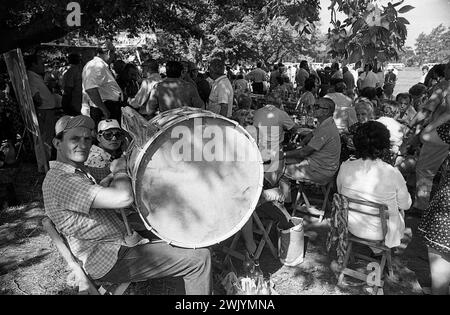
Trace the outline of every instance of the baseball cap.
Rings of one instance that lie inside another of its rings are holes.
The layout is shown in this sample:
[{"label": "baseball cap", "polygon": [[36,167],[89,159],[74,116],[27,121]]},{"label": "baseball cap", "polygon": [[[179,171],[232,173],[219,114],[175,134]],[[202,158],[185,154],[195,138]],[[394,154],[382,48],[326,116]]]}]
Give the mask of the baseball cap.
[{"label": "baseball cap", "polygon": [[95,128],[95,123],[92,118],[89,117],[84,115],[72,116],[64,115],[66,116],[63,116],[56,122],[55,127],[55,134],[58,134],[67,130],[79,127],[85,127],[89,129],[94,130]]},{"label": "baseball cap", "polygon": [[107,119],[99,122],[98,127],[98,132],[105,131],[109,129],[121,129],[121,128],[117,120],[113,119]]}]

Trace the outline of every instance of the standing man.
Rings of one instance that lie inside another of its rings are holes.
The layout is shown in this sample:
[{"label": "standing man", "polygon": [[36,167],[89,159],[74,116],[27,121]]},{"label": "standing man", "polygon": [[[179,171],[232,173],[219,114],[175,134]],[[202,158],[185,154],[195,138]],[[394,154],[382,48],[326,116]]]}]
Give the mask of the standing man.
[{"label": "standing man", "polygon": [[81,58],[79,54],[72,53],[68,56],[68,60],[70,65],[69,69],[64,73],[62,81],[63,94],[62,99],[62,104],[63,110],[65,114],[74,116],[81,114],[82,98],[82,75]]},{"label": "standing man", "polygon": [[297,90],[301,93],[304,91],[305,81],[309,76],[310,75],[307,61],[306,60],[302,60],[300,64],[300,67],[297,72],[295,78],[297,85]]},{"label": "standing man", "polygon": [[97,124],[100,120],[109,118],[121,121],[122,91],[109,67],[109,65],[115,60],[115,48],[110,42],[106,42],[102,47],[97,50],[97,55],[84,66],[82,74],[83,85],[83,89],[89,97],[91,101],[90,115]]},{"label": "standing man", "polygon": [[133,241],[126,238],[127,232],[123,221],[116,215],[115,210],[130,206],[134,200],[130,178],[126,170],[126,158],[115,159],[111,164],[109,170],[84,166],[90,150],[95,123],[91,118],[81,115],[76,117],[64,116],[55,124],[55,136],[53,143],[57,151],[56,161],[50,161],[50,169],[45,178],[42,187],[46,214],[54,223],[58,231],[64,235],[73,254],[82,264],[83,268],[92,279],[117,284],[119,283],[145,281],[149,279],[172,276],[184,278],[186,294],[205,295],[211,293],[211,263],[209,249],[187,249],[174,247],[166,243],[151,243],[139,238]]},{"label": "standing man", "polygon": [[396,84],[397,78],[397,77],[393,71],[394,70],[392,66],[389,66],[388,71],[384,78],[384,86],[388,88],[392,88],[392,92],[394,89]]},{"label": "standing man", "polygon": [[214,80],[209,98],[208,110],[219,114],[228,118],[231,118],[232,114],[232,110],[234,94],[233,88],[230,81],[224,73],[225,69],[225,66],[223,61],[217,58],[210,60],[209,70],[211,78]]},{"label": "standing man", "polygon": [[346,83],[347,90],[346,94],[352,99],[355,94],[355,79],[353,75],[349,70],[347,66],[345,66],[342,68],[343,74],[343,78],[345,85]]},{"label": "standing man", "polygon": [[423,106],[409,125],[410,128],[421,125],[420,129],[423,129],[420,134],[420,139],[423,144],[416,165],[416,196],[412,211],[411,213],[420,214],[425,210],[428,205],[434,177],[442,163],[448,155],[449,149],[449,145],[440,138],[437,133],[436,128],[450,120],[450,61],[445,68],[445,79],[438,83],[435,88],[433,93],[429,99]]},{"label": "standing man", "polygon": [[422,70],[422,77],[420,83],[426,84],[425,83],[425,79],[428,73],[429,69],[430,68],[426,65],[424,66],[423,66],[421,70]]},{"label": "standing man", "polygon": [[172,109],[186,106],[199,108],[203,108],[204,104],[198,93],[197,88],[194,82],[188,82],[182,79],[181,78],[183,70],[183,64],[177,61],[168,61],[166,65],[166,75],[168,76],[156,84],[152,90],[147,105],[147,114],[151,116],[155,115],[157,111],[162,112]]},{"label": "standing man", "polygon": [[[27,71],[28,80],[38,120],[41,137],[44,148],[40,150],[40,143],[37,137],[34,137],[34,142],[38,167],[38,171],[41,173],[45,173],[46,165],[46,161],[50,160],[52,149],[52,140],[54,136],[53,128],[57,120],[57,114],[56,101],[54,96],[46,85],[45,85],[43,77],[45,73],[45,69],[44,62],[41,56],[34,54],[32,55],[25,56],[24,60]],[[42,151],[46,152],[44,157]]]},{"label": "standing man", "polygon": [[265,71],[261,69],[262,65],[262,63],[261,62],[257,62],[256,68],[250,72],[247,76],[247,80],[248,80],[253,83],[252,84],[253,93],[256,94],[264,94],[264,82],[267,81],[267,75]]},{"label": "standing man", "polygon": [[339,63],[335,62],[336,63],[333,63],[331,67],[332,73],[331,79],[338,80],[344,79],[343,78],[343,74],[340,69],[339,67]]},{"label": "standing man", "polygon": [[372,71],[373,68],[371,64],[366,64],[364,67],[364,71],[360,76],[358,80],[358,87],[359,91],[361,91],[366,87],[370,87],[375,88],[377,87],[378,79],[377,75]]},{"label": "standing man", "polygon": [[333,118],[338,129],[340,133],[347,133],[350,126],[357,122],[356,112],[354,108],[352,99],[345,95],[346,87],[345,83],[341,80],[335,84],[334,88],[334,92],[330,92],[325,95],[325,98],[329,98],[332,99],[335,105],[335,110]]},{"label": "standing man", "polygon": [[137,93],[133,98],[128,98],[128,104],[132,107],[136,109],[144,108],[148,101],[150,96],[151,92],[157,83],[161,81],[162,79],[159,73],[159,66],[156,60],[148,59],[142,64],[144,80],[142,82],[140,88]]}]

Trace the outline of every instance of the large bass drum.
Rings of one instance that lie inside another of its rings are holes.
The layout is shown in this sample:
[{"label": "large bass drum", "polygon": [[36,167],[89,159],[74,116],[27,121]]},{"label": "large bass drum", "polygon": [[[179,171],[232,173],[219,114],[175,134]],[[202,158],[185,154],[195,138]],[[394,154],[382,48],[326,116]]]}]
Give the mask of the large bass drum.
[{"label": "large bass drum", "polygon": [[139,114],[128,108],[123,111],[123,127],[133,135],[134,140],[128,155],[129,172],[131,174],[137,209],[147,228],[164,240],[173,245],[188,248],[206,247],[221,242],[239,231],[248,220],[253,212],[261,193],[263,181],[263,168],[261,156],[256,143],[247,131],[235,122],[224,117],[205,110],[185,107],[164,112],[148,122],[140,122],[131,116]]}]

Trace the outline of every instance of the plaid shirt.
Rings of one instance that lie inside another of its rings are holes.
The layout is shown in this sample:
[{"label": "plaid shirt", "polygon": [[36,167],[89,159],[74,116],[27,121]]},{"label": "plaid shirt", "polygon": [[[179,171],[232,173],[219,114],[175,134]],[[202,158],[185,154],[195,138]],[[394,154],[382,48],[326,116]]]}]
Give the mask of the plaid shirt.
[{"label": "plaid shirt", "polygon": [[84,270],[94,279],[99,279],[108,273],[117,261],[118,253],[121,246],[126,246],[124,239],[126,232],[124,223],[120,221],[112,209],[90,209],[97,194],[103,187],[95,183],[108,175],[109,170],[88,167],[89,174],[68,164],[55,161],[51,161],[49,170],[42,185],[45,210],[47,215],[54,223],[57,228],[66,238],[75,257],[82,262]]}]

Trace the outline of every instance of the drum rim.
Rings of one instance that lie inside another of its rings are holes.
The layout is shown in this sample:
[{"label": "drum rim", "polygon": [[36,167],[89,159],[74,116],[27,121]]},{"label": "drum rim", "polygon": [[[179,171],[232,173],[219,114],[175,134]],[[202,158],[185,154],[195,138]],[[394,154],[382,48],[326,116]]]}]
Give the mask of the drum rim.
[{"label": "drum rim", "polygon": [[[257,196],[250,206],[245,215],[242,219],[232,230],[225,234],[220,238],[194,245],[187,244],[176,240],[172,240],[163,236],[147,222],[147,219],[143,217],[140,211],[137,211],[147,229],[164,241],[171,245],[184,248],[202,248],[211,246],[222,242],[235,234],[242,229],[242,228],[250,218],[256,207],[263,189],[264,173],[263,161],[255,139],[248,132],[248,131],[236,122],[226,117],[207,110],[200,110],[196,108],[186,107],[181,107],[187,109],[194,109],[193,112],[179,117],[169,121],[153,135],[139,151],[134,164],[131,175],[132,179],[132,186],[135,197],[136,195],[136,177],[144,156],[147,150],[154,141],[168,129],[177,123],[194,118],[202,117],[219,118],[231,123],[234,127],[239,129],[249,140],[251,144],[257,152],[257,155],[259,167],[259,177],[257,191]],[[151,119],[156,121],[161,114]],[[169,111],[180,111],[180,107]],[[168,115],[166,110],[161,118]],[[139,205],[135,200],[137,208]]]}]

